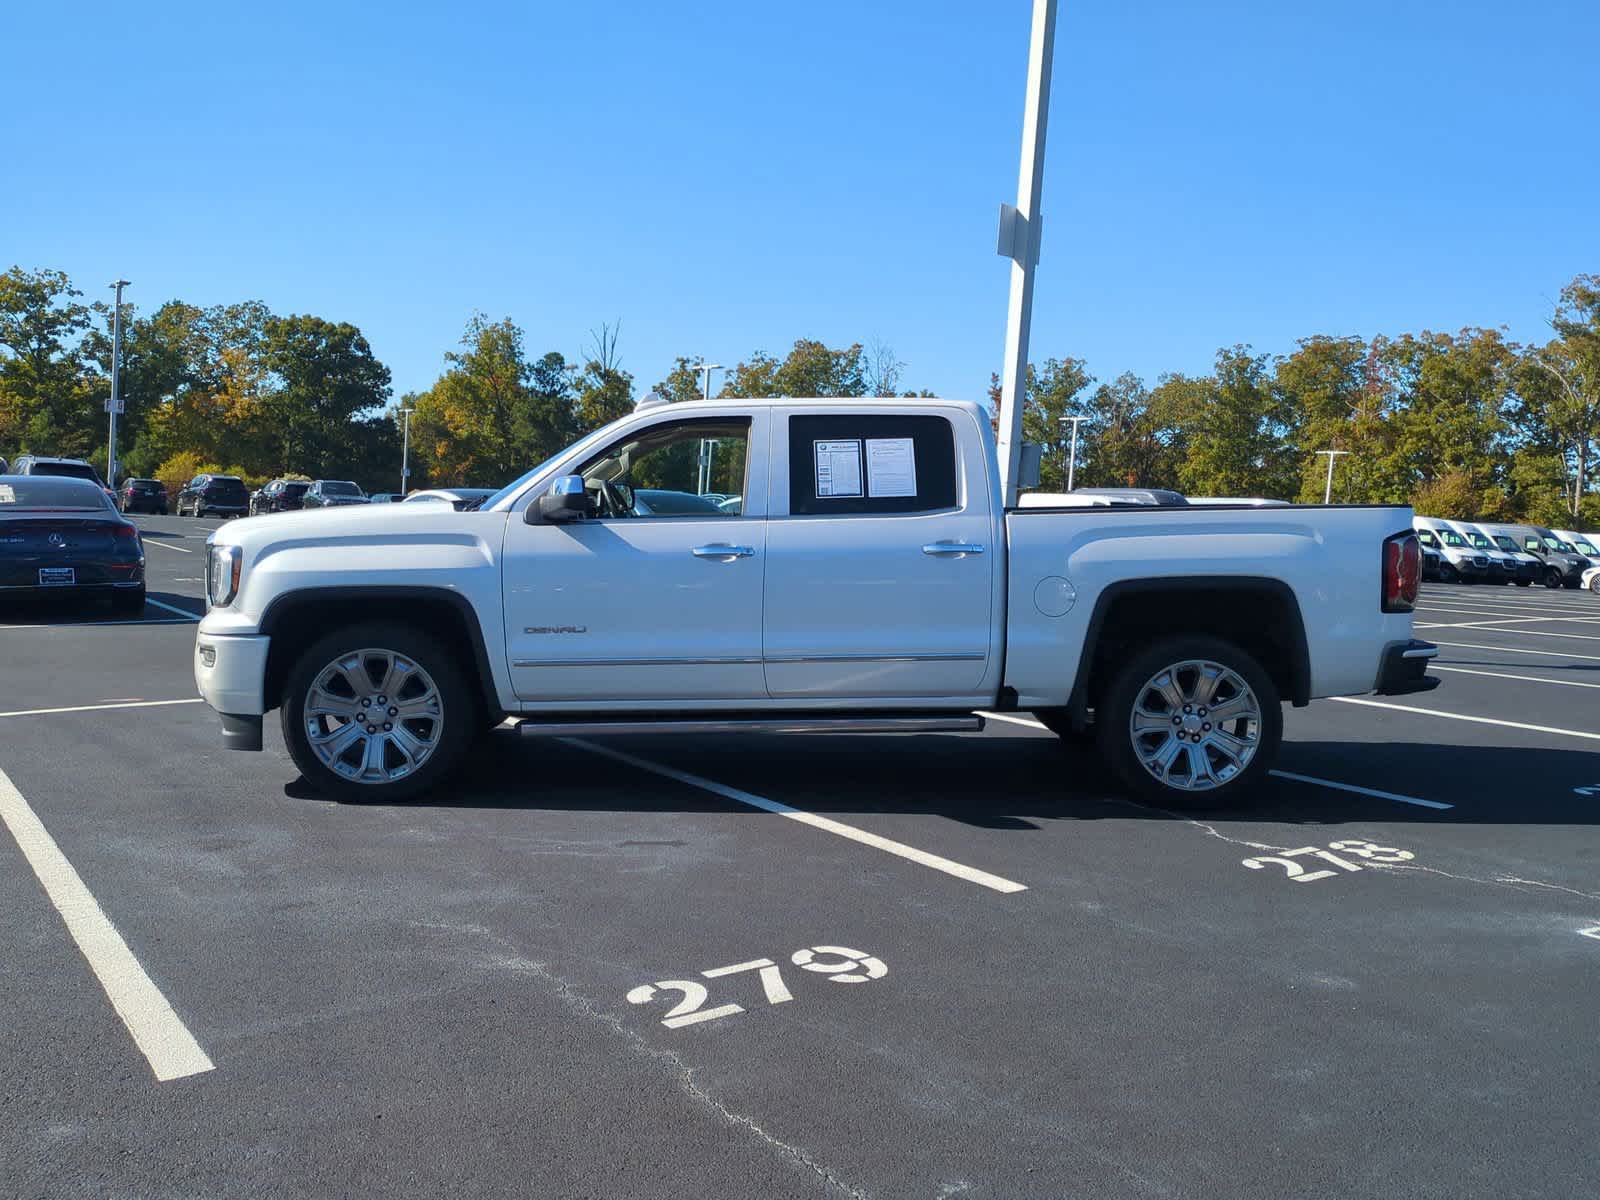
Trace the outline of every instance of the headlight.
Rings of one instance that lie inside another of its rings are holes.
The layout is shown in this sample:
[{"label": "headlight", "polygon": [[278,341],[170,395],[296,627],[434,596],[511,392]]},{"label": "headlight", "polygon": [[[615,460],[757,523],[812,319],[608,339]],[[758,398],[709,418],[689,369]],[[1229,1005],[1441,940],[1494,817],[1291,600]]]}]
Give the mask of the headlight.
[{"label": "headlight", "polygon": [[206,592],[208,604],[213,607],[224,607],[231,603],[238,595],[242,566],[242,552],[237,545],[211,545],[208,550],[206,578]]}]

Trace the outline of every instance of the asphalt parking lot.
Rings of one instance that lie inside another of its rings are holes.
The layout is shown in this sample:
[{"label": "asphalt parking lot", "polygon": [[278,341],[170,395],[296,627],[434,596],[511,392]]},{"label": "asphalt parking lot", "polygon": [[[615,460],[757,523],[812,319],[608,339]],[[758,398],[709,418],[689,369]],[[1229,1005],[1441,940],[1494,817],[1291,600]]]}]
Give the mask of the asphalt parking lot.
[{"label": "asphalt parking lot", "polygon": [[0,610],[0,1106],[0,1195],[115,1196],[1346,1197],[1600,1197],[1596,987],[1600,974],[1600,598],[1572,591],[1427,585],[1418,634],[1441,644],[1441,689],[1418,697],[1323,702],[1288,712],[1280,774],[1258,808],[1188,819],[1120,799],[1091,756],[1015,716],[976,734],[933,737],[643,737],[589,744],[492,735],[449,793],[404,808],[327,804],[302,789],[271,721],[265,754],[223,752],[215,716],[194,698],[190,659],[207,521],[145,517],[152,605],[137,623],[49,604]]}]

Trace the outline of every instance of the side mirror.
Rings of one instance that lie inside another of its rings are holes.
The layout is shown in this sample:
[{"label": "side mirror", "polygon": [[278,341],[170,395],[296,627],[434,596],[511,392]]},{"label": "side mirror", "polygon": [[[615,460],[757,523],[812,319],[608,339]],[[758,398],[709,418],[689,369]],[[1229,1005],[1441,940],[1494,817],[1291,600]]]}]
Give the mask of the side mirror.
[{"label": "side mirror", "polygon": [[535,513],[540,521],[559,524],[580,520],[587,514],[588,498],[582,477],[578,475],[568,475],[556,479],[550,487],[527,512],[526,520],[534,524]]}]

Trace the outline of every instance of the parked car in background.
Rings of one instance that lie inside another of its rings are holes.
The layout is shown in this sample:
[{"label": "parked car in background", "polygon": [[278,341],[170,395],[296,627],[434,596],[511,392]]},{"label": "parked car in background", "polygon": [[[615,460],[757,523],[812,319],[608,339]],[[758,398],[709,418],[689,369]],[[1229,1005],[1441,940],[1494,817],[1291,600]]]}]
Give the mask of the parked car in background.
[{"label": "parked car in background", "polygon": [[1553,531],[1556,536],[1569,544],[1580,554],[1589,559],[1592,565],[1600,565],[1600,547],[1596,541],[1600,534],[1586,533],[1571,530],[1557,529]]},{"label": "parked car in background", "polygon": [[177,516],[201,517],[214,515],[226,518],[246,515],[249,507],[249,495],[242,480],[238,476],[217,474],[200,474],[193,478],[178,494],[175,503]]},{"label": "parked car in background", "polygon": [[116,612],[126,615],[141,615],[145,605],[144,552],[138,528],[115,510],[98,481],[41,473],[29,475],[0,475],[0,593],[59,593],[100,595],[108,599]]},{"label": "parked car in background", "polygon": [[1600,596],[1600,566],[1589,568],[1581,577],[1580,583],[1582,587]]},{"label": "parked car in background", "polygon": [[303,496],[311,486],[309,481],[275,478],[251,495],[249,503],[249,511],[251,516],[301,509]]},{"label": "parked car in background", "polygon": [[155,479],[128,478],[118,490],[116,505],[123,513],[142,512],[164,515],[168,514],[168,495],[164,484]]},{"label": "parked car in background", "polygon": [[1464,537],[1446,522],[1435,518],[1418,516],[1413,518],[1412,526],[1424,549],[1436,550],[1442,558],[1439,568],[1441,581],[1448,583],[1476,583],[1489,577],[1491,566],[1488,554],[1473,549]]},{"label": "parked car in background", "polygon": [[1546,527],[1516,524],[1488,523],[1482,527],[1493,536],[1505,535],[1514,538],[1521,548],[1540,559],[1543,567],[1542,580],[1548,588],[1578,588],[1585,571],[1591,564],[1570,545]]},{"label": "parked car in background", "polygon": [[11,472],[16,475],[51,476],[84,479],[98,484],[109,500],[115,505],[116,494],[100,476],[96,468],[85,460],[81,459],[26,454],[18,457],[11,467]]},{"label": "parked car in background", "polygon": [[471,511],[479,507],[484,499],[494,494],[497,489],[473,488],[443,488],[417,491],[403,498],[406,503],[421,502],[447,502],[452,504],[457,511]]},{"label": "parked car in background", "polygon": [[4,457],[0,455],[0,474],[4,474],[9,473],[9,465]]},{"label": "parked car in background", "polygon": [[1485,531],[1467,522],[1447,519],[1446,524],[1462,535],[1472,549],[1488,556],[1490,570],[1484,582],[1505,584],[1519,582],[1530,586],[1540,574],[1539,563],[1530,556],[1503,549],[1496,544]]},{"label": "parked car in background", "polygon": [[384,492],[369,495],[368,499],[369,503],[377,504],[381,504],[401,502],[407,498],[401,493],[392,493]]},{"label": "parked car in background", "polygon": [[346,480],[317,480],[312,483],[301,498],[301,507],[305,509],[326,508],[353,505],[364,505],[369,503],[367,496],[356,483]]}]

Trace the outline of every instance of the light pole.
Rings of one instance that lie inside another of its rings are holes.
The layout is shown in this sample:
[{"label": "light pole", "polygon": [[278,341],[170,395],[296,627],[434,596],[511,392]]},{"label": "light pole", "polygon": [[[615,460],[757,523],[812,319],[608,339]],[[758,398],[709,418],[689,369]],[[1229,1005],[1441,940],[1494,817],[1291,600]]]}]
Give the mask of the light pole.
[{"label": "light pole", "polygon": [[1057,0],[1034,0],[1027,76],[1017,206],[1002,205],[997,252],[1012,259],[998,434],[998,461],[1004,506],[1016,506],[1034,278],[1040,243],[1042,184]]},{"label": "light pole", "polygon": [[120,314],[123,288],[130,285],[130,281],[119,279],[108,286],[115,290],[113,325],[113,349],[111,367],[111,394],[106,404],[109,420],[107,472],[107,485],[116,487],[117,461],[117,418],[122,409],[119,380],[121,352],[121,327]]},{"label": "light pole", "polygon": [[403,444],[401,486],[400,491],[402,500],[407,493],[408,487],[409,465],[409,420],[414,408],[403,408],[397,411],[403,416]]},{"label": "light pole", "polygon": [[1354,453],[1349,451],[1335,450],[1323,450],[1314,452],[1318,455],[1326,455],[1328,459],[1328,465],[1325,489],[1324,505],[1331,503],[1331,490],[1335,460],[1339,456]]},{"label": "light pole", "polygon": [[[711,474],[711,463],[716,443],[714,439],[700,439],[698,494],[704,495],[709,485]],[[701,363],[695,368],[697,372],[703,372],[703,399],[710,400],[711,371],[723,369],[721,364]]]},{"label": "light pole", "polygon": [[1065,416],[1060,419],[1062,423],[1071,422],[1072,428],[1066,491],[1072,492],[1074,483],[1076,449],[1078,441],[1078,425],[1089,418],[1083,416]]}]

